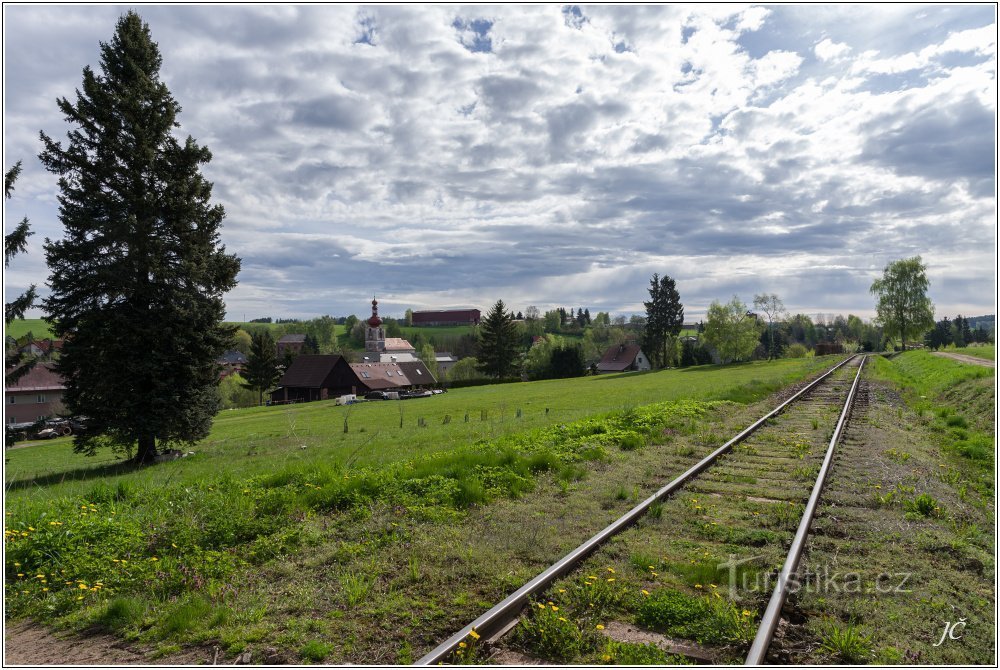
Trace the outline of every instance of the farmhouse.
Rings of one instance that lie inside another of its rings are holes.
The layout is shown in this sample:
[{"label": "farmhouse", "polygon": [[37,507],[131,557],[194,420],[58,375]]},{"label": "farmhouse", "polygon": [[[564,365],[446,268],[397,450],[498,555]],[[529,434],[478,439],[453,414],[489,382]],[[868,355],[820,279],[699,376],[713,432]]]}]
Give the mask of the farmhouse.
[{"label": "farmhouse", "polygon": [[638,346],[632,343],[615,345],[606,350],[597,366],[598,371],[602,373],[651,370],[648,359]]},{"label": "farmhouse", "polygon": [[480,321],[480,311],[477,309],[467,309],[463,310],[414,311],[412,314],[412,322],[414,326],[429,326],[478,325]]},{"label": "farmhouse", "polygon": [[363,393],[375,390],[402,390],[436,384],[436,380],[423,363],[419,360],[410,362],[372,362],[351,364],[350,367],[357,377],[358,393]]},{"label": "farmhouse", "polygon": [[276,390],[271,393],[272,403],[303,402],[329,399],[348,394],[362,394],[375,390],[402,390],[433,385],[437,381],[422,362],[370,362],[350,364],[341,355],[301,355],[296,357],[282,377]]},{"label": "farmhouse", "polygon": [[271,392],[272,403],[285,402],[302,402],[327,399],[356,392],[358,381],[348,362],[341,355],[300,355],[295,358],[280,380],[277,389]]},{"label": "farmhouse", "polygon": [[6,419],[8,423],[22,423],[33,422],[53,415],[63,411],[62,397],[65,390],[64,379],[55,371],[50,363],[37,363],[32,369],[11,386],[5,386]]}]

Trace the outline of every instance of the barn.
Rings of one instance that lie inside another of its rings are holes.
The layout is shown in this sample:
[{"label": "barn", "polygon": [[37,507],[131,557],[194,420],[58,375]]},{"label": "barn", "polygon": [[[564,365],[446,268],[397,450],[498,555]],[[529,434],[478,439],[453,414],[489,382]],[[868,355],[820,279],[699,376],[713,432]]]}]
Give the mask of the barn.
[{"label": "barn", "polygon": [[463,325],[474,326],[479,324],[480,320],[480,311],[477,309],[465,309],[457,310],[416,311],[412,312],[412,324],[415,326],[448,326]]}]

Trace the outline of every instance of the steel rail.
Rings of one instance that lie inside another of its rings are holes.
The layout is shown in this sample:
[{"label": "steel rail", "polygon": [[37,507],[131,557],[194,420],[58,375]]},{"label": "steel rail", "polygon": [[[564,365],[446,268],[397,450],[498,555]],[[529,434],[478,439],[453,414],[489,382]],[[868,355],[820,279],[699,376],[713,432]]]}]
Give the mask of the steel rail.
[{"label": "steel rail", "polygon": [[572,569],[583,559],[612,537],[636,522],[652,504],[668,496],[750,435],[792,403],[800,398],[856,357],[852,356],[842,361],[787,399],[775,408],[625,514],[535,577],[499,603],[447,639],[413,664],[419,666],[434,665],[442,662],[474,631],[487,639],[502,630],[517,615],[532,596]]},{"label": "steel rail", "polygon": [[780,617],[780,613],[788,594],[789,581],[796,572],[827,475],[832,465],[833,455],[849,416],[867,357],[863,357],[832,437],[823,462],[787,556],[747,657],[744,665],[761,665],[771,642]]}]

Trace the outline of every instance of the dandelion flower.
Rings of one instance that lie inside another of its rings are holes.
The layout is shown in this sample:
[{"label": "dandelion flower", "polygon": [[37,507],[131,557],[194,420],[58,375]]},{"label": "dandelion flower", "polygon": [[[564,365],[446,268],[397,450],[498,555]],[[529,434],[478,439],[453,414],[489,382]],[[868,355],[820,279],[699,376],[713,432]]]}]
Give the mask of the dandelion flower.
[{"label": "dandelion flower", "polygon": [[539,602],[538,607],[541,609],[545,609],[545,605],[540,603]]},{"label": "dandelion flower", "polygon": [[78,588],[84,590],[88,588],[86,584],[81,582],[80,584],[79,582]]},{"label": "dandelion flower", "polygon": [[610,582],[614,582],[615,580],[615,578],[611,577],[613,578],[609,578],[605,581]]},{"label": "dandelion flower", "polygon": [[613,574],[615,573],[615,570],[611,567],[607,567],[607,571]]},{"label": "dandelion flower", "polygon": [[83,599],[83,596],[79,596],[75,599],[78,601]]},{"label": "dandelion flower", "polygon": [[655,569],[655,566],[651,565],[647,565],[648,569],[653,570]]},{"label": "dandelion flower", "polygon": [[464,648],[468,645],[464,642],[460,642],[459,645],[460,648]]},{"label": "dandelion flower", "polygon": [[719,587],[715,584],[710,584],[710,586],[712,589],[716,589]]},{"label": "dandelion flower", "polygon": [[741,614],[745,617],[749,617],[753,615],[752,614],[751,612],[747,610],[743,610]]},{"label": "dandelion flower", "polygon": [[696,584],[694,585],[696,589],[701,589],[703,588],[701,584]]},{"label": "dandelion flower", "polygon": [[559,609],[559,607],[554,605],[551,605],[552,612],[553,611],[558,611]]},{"label": "dandelion flower", "polygon": [[605,628],[606,627],[602,624],[597,624],[596,626],[596,630],[604,630]]},{"label": "dandelion flower", "polygon": [[18,578],[19,577],[23,577],[24,575],[24,573],[17,573]]},{"label": "dandelion flower", "polygon": [[650,595],[650,591],[644,589],[640,591],[643,595],[648,596]]},{"label": "dandelion flower", "polygon": [[561,621],[566,622],[568,623],[568,620],[564,617],[561,616],[557,618]]},{"label": "dandelion flower", "polygon": [[658,575],[658,573],[656,572],[651,572],[651,574],[653,577],[657,577]]},{"label": "dandelion flower", "polygon": [[607,654],[605,654],[602,656],[602,660],[606,662],[611,660],[611,656]]},{"label": "dandelion flower", "polygon": [[42,589],[43,592],[47,592],[50,590],[47,587]]},{"label": "dandelion flower", "polygon": [[469,635],[471,637],[475,640],[476,640],[480,639],[480,635],[474,630],[470,630]]},{"label": "dandelion flower", "polygon": [[558,592],[561,593],[565,593],[566,591],[566,589],[558,589]]},{"label": "dandelion flower", "polygon": [[159,560],[158,558],[154,556],[149,559],[150,561],[155,562]]}]

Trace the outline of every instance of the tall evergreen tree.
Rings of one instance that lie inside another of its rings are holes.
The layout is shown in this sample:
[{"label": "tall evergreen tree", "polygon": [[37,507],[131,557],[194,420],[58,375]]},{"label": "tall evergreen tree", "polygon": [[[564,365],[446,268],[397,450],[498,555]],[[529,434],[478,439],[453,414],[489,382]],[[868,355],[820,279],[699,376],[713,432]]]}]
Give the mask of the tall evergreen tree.
[{"label": "tall evergreen tree", "polygon": [[518,335],[512,312],[508,312],[502,300],[498,300],[482,320],[479,329],[479,369],[489,377],[504,378],[510,376],[516,370],[518,349]]},{"label": "tall evergreen tree", "polygon": [[259,396],[259,404],[263,404],[263,394],[273,388],[281,375],[278,365],[276,349],[276,344],[269,330],[262,329],[254,332],[251,338],[250,352],[248,356],[247,364],[241,374],[245,381],[244,388],[257,391]]},{"label": "tall evergreen tree", "polygon": [[74,451],[91,454],[105,444],[130,453],[134,447],[137,462],[149,462],[167,443],[192,443],[207,435],[218,406],[216,358],[231,344],[236,327],[224,327],[224,293],[235,286],[241,260],[226,253],[218,237],[225,210],[210,202],[212,188],[199,171],[212,154],[189,136],[180,143],[173,133],[180,107],[158,76],[162,60],[148,27],[132,10],[120,18],[110,43],[101,43],[100,75],[84,67],[82,90],[76,92],[76,103],[60,97],[58,107],[72,127],[66,148],[41,132],[43,165],[59,177],[60,216],[65,237],[45,244],[51,295],[42,303],[57,335],[67,337],[58,367],[68,386],[63,400],[71,412],[86,415],[95,430],[74,437]]},{"label": "tall evergreen tree", "polygon": [[[28,219],[24,217],[12,231],[4,236],[4,268],[8,267],[11,260],[18,254],[26,250],[28,237],[33,234],[30,230]],[[9,303],[5,303],[4,314],[5,325],[9,327],[14,320],[23,319],[26,311],[32,307],[37,297],[34,283],[22,294]],[[12,353],[8,356],[5,351],[5,385],[11,385],[26,374],[34,364],[34,360],[21,353]],[[19,161],[5,173],[5,200],[9,200],[12,196],[14,184],[21,171],[21,162]]]},{"label": "tall evergreen tree", "polygon": [[644,303],[647,313],[643,341],[643,349],[655,367],[662,367],[670,363],[671,353],[675,347],[675,339],[680,333],[683,323],[683,307],[673,279],[666,275],[661,278],[655,272],[650,281],[649,294],[651,299]]}]

